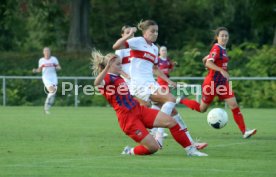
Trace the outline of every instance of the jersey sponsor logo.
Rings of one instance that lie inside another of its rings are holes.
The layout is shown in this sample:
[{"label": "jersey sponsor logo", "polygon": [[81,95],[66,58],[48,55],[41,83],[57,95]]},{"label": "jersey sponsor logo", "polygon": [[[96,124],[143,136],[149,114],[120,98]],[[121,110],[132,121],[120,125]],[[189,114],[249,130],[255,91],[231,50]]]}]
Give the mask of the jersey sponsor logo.
[{"label": "jersey sponsor logo", "polygon": [[153,54],[145,51],[134,50],[131,50],[130,53],[130,58],[134,57],[135,58],[143,59],[149,61],[153,63],[155,63],[155,59],[157,57]]},{"label": "jersey sponsor logo", "polygon": [[154,60],[155,58],[155,57],[147,53],[145,53],[143,57],[146,58],[151,59],[149,60]]},{"label": "jersey sponsor logo", "polygon": [[55,67],[57,65],[53,63],[46,63],[41,66],[43,67]]}]

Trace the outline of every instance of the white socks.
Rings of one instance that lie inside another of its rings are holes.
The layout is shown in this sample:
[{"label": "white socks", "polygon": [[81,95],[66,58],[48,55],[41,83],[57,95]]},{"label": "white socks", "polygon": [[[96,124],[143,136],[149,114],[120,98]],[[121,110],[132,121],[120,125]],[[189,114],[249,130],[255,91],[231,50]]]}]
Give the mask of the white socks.
[{"label": "white socks", "polygon": [[183,119],[182,118],[180,114],[178,114],[174,116],[173,117],[179,125],[180,126],[182,130],[184,130],[187,136],[191,142],[192,144],[194,142],[188,130],[187,131],[187,126]]},{"label": "white socks", "polygon": [[161,111],[170,116],[171,116],[172,111],[174,108],[176,104],[177,103],[171,102],[165,102],[161,108]]},{"label": "white socks", "polygon": [[47,98],[46,98],[44,107],[45,111],[49,111],[50,107],[53,105],[55,97],[55,93],[48,93]]}]

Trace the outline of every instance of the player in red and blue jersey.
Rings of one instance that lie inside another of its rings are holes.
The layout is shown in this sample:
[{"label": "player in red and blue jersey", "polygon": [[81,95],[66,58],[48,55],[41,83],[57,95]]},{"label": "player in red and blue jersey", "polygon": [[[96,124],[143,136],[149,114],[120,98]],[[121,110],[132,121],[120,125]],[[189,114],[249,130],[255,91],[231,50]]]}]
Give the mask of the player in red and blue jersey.
[{"label": "player in red and blue jersey", "polygon": [[220,100],[224,100],[228,105],[232,111],[234,119],[239,128],[243,135],[243,138],[248,138],[255,134],[258,131],[255,129],[246,129],[243,116],[240,110],[233,91],[229,82],[229,77],[228,70],[227,66],[229,61],[229,58],[226,51],[226,46],[228,42],[229,38],[229,33],[226,27],[219,27],[216,31],[214,44],[208,56],[203,59],[204,64],[209,70],[208,74],[205,79],[202,85],[202,99],[200,104],[194,100],[190,100],[186,98],[181,100],[180,102],[190,108],[199,112],[205,112],[209,106],[212,102],[215,96],[218,96]]},{"label": "player in red and blue jersey", "polygon": [[[160,54],[158,58],[158,67],[169,79],[170,75],[170,73],[173,69],[174,65],[173,63],[167,55],[167,48],[165,46],[161,46],[160,49],[159,54]],[[160,77],[157,77],[157,81],[160,86],[168,87],[168,82],[167,82]]]},{"label": "player in red and blue jersey", "polygon": [[127,146],[121,154],[138,155],[147,155],[155,153],[160,148],[157,142],[146,128],[159,127],[169,128],[173,137],[186,151],[189,156],[207,156],[207,154],[198,151],[195,146],[191,144],[190,140],[174,119],[168,115],[162,112],[142,106],[131,96],[126,83],[123,78],[120,77],[122,67],[120,58],[114,54],[110,54],[103,56],[100,52],[94,51],[92,54],[92,61],[94,73],[98,74],[95,80],[94,84],[99,90],[114,109],[117,115],[119,124],[123,132],[139,144],[133,148]]}]

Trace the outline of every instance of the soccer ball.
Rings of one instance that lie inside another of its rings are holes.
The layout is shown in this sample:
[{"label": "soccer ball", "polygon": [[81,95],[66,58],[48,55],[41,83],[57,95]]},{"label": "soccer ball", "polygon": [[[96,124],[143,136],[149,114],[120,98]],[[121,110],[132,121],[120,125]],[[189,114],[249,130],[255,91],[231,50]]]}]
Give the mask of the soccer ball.
[{"label": "soccer ball", "polygon": [[220,129],[224,127],[227,124],[228,120],[228,116],[225,110],[220,108],[215,108],[211,110],[210,111],[207,116],[207,121],[209,125],[216,129]]}]

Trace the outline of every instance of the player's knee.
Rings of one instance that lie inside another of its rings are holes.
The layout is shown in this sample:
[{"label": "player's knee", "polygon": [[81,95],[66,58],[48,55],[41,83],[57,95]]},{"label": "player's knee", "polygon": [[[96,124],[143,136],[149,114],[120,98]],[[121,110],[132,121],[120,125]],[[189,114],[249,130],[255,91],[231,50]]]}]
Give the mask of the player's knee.
[{"label": "player's knee", "polygon": [[200,112],[203,113],[207,111],[207,108],[204,108],[200,107]]},{"label": "player's knee", "polygon": [[50,86],[48,89],[49,93],[56,93],[57,89],[57,87],[55,86]]},{"label": "player's knee", "polygon": [[229,105],[230,109],[234,109],[238,107],[238,104],[236,103],[229,103],[231,104],[227,104]]},{"label": "player's knee", "polygon": [[170,95],[167,97],[167,101],[170,102],[174,102],[175,103],[176,102],[176,98],[172,95]]}]

